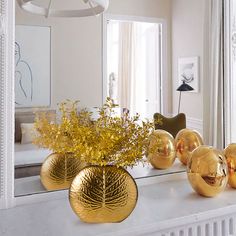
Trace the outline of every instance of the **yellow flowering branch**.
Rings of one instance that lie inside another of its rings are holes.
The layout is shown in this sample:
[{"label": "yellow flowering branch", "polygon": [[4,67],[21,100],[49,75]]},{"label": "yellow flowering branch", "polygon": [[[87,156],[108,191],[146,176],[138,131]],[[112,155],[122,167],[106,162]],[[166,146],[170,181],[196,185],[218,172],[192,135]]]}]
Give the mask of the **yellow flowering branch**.
[{"label": "yellow flowering branch", "polygon": [[123,166],[121,167],[133,166],[139,162],[143,161],[143,157],[147,149],[149,137],[154,129],[154,124],[148,121],[144,122],[141,122],[138,115],[130,117],[127,114],[122,117],[114,116],[113,111],[117,105],[114,105],[111,99],[108,97],[106,103],[99,110],[99,118],[96,120],[92,120],[90,112],[83,110],[78,113],[77,108],[78,102],[75,102],[68,106],[68,101],[60,105],[61,117],[60,121],[54,123],[49,121],[45,114],[38,116],[35,122],[35,127],[38,131],[39,135],[35,138],[34,143],[42,147],[50,149],[55,152],[63,154],[72,153],[83,161],[92,165],[98,165],[103,166],[110,165],[114,165],[118,167]]}]

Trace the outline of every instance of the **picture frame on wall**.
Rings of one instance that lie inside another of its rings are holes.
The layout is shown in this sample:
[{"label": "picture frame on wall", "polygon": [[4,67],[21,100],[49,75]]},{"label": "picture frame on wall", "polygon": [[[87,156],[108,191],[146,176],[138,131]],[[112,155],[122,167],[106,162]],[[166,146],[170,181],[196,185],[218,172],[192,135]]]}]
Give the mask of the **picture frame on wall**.
[{"label": "picture frame on wall", "polygon": [[193,57],[184,57],[178,58],[178,82],[180,86],[183,82],[184,81],[185,83],[190,85],[194,90],[190,92],[193,92],[198,93],[199,91],[199,79],[200,81],[199,74],[199,57],[197,56]]},{"label": "picture frame on wall", "polygon": [[49,107],[51,103],[51,27],[47,26],[18,25],[16,24],[15,35],[15,107],[18,108],[46,107]]}]

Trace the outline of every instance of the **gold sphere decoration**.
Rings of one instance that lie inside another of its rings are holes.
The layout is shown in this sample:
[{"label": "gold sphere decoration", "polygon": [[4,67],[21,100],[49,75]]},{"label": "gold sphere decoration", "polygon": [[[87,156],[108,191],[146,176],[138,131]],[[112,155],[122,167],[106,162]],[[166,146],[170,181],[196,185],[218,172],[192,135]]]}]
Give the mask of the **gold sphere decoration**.
[{"label": "gold sphere decoration", "polygon": [[71,154],[62,155],[62,154],[53,153],[46,158],[42,165],[40,175],[43,186],[49,191],[67,189],[69,188],[72,181],[78,173],[84,166],[85,168],[85,164],[81,162],[79,158],[76,157]]},{"label": "gold sphere decoration", "polygon": [[187,171],[188,179],[194,190],[199,194],[206,197],[213,197],[217,195],[222,192],[225,188],[227,184],[228,180],[228,169],[226,159],[224,155],[221,151],[217,150],[212,147],[208,146],[200,146],[194,150],[189,160],[187,167]]},{"label": "gold sphere decoration", "polygon": [[175,160],[176,156],[174,141],[174,140],[173,136],[168,132],[163,130],[158,129],[160,130],[156,130],[151,134],[150,139],[150,141],[148,151],[148,157],[149,161],[154,168],[159,169],[166,169],[170,168],[173,164]]},{"label": "gold sphere decoration", "polygon": [[185,165],[187,165],[187,163],[192,151],[196,148],[204,144],[201,136],[197,131],[189,129],[183,129],[179,131],[175,138],[175,142],[176,154],[179,160]]},{"label": "gold sphere decoration", "polygon": [[232,188],[236,188],[236,144],[234,143],[232,143],[225,148],[224,153],[225,156],[227,161],[229,173],[229,178],[228,183]]},{"label": "gold sphere decoration", "polygon": [[88,223],[114,223],[121,222],[129,216],[135,207],[137,202],[138,194],[137,186],[134,180],[131,176],[125,169],[112,166],[91,166],[85,168],[81,171],[79,173],[73,181],[70,188],[69,194],[69,198],[72,209],[81,220],[82,221]]}]

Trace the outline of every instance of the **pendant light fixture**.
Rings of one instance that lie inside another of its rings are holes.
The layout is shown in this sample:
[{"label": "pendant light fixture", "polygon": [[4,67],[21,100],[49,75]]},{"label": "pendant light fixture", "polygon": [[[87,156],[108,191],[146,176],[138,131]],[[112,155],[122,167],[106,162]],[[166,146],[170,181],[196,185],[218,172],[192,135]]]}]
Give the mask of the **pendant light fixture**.
[{"label": "pendant light fixture", "polygon": [[[107,10],[109,4],[109,0],[81,0],[86,4],[88,4],[88,8],[82,9],[61,10],[51,8],[52,4],[52,2],[57,0],[49,0],[48,5],[48,7],[45,7],[35,3],[35,0],[17,0],[18,3],[21,8],[30,13],[47,17],[85,17],[89,16],[98,15]],[[68,0],[66,0],[67,3]]]}]

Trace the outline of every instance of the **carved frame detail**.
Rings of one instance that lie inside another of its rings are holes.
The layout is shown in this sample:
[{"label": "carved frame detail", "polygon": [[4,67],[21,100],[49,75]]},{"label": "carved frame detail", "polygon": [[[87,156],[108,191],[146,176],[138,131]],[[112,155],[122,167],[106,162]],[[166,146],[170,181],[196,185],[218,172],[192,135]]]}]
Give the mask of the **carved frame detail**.
[{"label": "carved frame detail", "polygon": [[15,19],[14,10],[14,0],[1,0],[0,7],[0,65],[0,208],[5,208],[12,207],[14,204],[14,141],[14,96],[14,30]]}]

